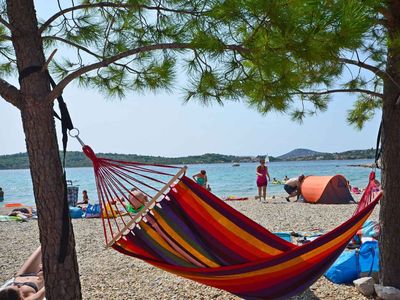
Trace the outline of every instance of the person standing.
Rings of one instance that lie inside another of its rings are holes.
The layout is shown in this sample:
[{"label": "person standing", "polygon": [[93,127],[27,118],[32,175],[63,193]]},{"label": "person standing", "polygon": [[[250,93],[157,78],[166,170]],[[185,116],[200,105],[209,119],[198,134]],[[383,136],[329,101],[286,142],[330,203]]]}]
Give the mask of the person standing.
[{"label": "person standing", "polygon": [[257,167],[256,172],[256,182],[258,189],[258,197],[261,202],[261,198],[262,196],[265,202],[266,199],[266,190],[269,179],[270,181],[270,176],[268,171],[268,167],[265,164],[265,159],[261,159],[260,161],[260,165]]},{"label": "person standing", "polygon": [[301,194],[301,184],[303,181],[305,177],[304,175],[300,175],[299,177],[291,178],[288,180],[286,182],[284,186],[284,190],[290,195],[284,199],[286,199],[286,201],[290,202],[290,199],[288,198],[292,197],[297,196],[297,200],[296,201],[298,200]]},{"label": "person standing", "polygon": [[3,202],[4,200],[4,192],[0,186],[0,202]]},{"label": "person standing", "polygon": [[207,188],[207,177],[206,172],[205,170],[201,170],[200,173],[193,175],[193,180],[200,185],[205,188]]}]

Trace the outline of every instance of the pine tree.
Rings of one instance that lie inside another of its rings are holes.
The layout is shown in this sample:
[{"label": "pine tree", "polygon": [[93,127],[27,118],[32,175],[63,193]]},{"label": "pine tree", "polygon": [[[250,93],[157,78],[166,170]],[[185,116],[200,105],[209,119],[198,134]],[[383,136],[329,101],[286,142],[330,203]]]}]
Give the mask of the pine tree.
[{"label": "pine tree", "polygon": [[[45,21],[37,18],[33,0],[6,0],[1,6],[0,31],[0,96],[20,110],[25,135],[36,202],[39,214],[40,239],[43,249],[47,299],[81,299],[81,294],[73,231],[69,221],[68,249],[64,264],[58,261],[64,212],[62,164],[59,157],[53,113],[54,100],[75,80],[83,87],[91,87],[102,91],[108,96],[123,97],[127,92],[170,90],[174,84],[177,72],[183,70],[187,73],[185,101],[197,100],[203,103],[231,101],[244,101],[263,114],[274,111],[291,114],[294,120],[301,120],[305,117],[327,109],[330,95],[337,93],[353,93],[360,95],[347,119],[359,128],[381,108],[383,113],[383,181],[385,196],[381,206],[382,239],[381,244],[382,283],[400,288],[400,250],[396,223],[400,210],[398,198],[400,135],[400,103],[399,99],[400,73],[399,59],[400,1],[356,0],[317,1],[313,0],[270,1],[248,0],[171,1],[167,0],[112,0],[108,1],[84,0],[78,5],[71,1],[58,1],[59,11]],[[14,86],[5,80],[9,74],[20,75],[19,87]],[[59,83],[51,90],[47,70]],[[48,61],[54,49],[59,49],[53,59]],[[37,70],[28,74],[33,66]]]}]

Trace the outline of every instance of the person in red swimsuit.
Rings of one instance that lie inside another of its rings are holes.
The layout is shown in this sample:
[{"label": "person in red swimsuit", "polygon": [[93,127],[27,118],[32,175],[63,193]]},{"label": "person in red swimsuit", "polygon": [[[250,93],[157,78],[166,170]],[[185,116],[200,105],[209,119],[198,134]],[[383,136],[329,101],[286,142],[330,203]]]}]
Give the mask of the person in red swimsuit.
[{"label": "person in red swimsuit", "polygon": [[265,159],[261,159],[260,161],[260,165],[257,167],[256,172],[257,179],[256,180],[257,185],[258,189],[258,198],[261,202],[261,198],[262,196],[265,202],[266,199],[266,190],[269,179],[270,181],[270,176],[268,171],[268,167],[265,164]]}]

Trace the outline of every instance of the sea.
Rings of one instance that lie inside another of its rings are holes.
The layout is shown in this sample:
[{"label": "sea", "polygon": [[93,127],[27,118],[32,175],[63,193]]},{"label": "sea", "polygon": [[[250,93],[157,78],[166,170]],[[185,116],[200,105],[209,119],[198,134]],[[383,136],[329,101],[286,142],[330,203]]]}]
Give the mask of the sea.
[{"label": "sea", "polygon": [[[356,167],[350,165],[360,165],[371,164],[373,160],[318,160],[314,161],[300,161],[268,162],[270,177],[281,181],[286,175],[290,178],[298,176],[302,174],[307,175],[313,175],[330,176],[338,174],[345,176],[352,186],[356,186],[362,188],[366,186],[371,169],[364,167]],[[238,166],[234,166],[229,163],[219,164],[198,164],[188,165],[187,176],[191,177],[202,169],[206,170],[209,183],[213,193],[221,198],[225,197],[234,196],[240,197],[253,196],[257,195],[256,178],[256,169],[259,163],[242,163]],[[18,170],[0,170],[0,185],[5,193],[4,202],[0,202],[0,206],[9,203],[21,203],[25,205],[35,205],[32,184],[30,173],[29,169],[20,169]],[[97,194],[94,177],[93,169],[89,167],[87,168],[66,168],[67,179],[72,181],[72,185],[79,187],[79,196],[83,190],[87,190],[91,202],[95,203]],[[267,195],[272,196],[286,195],[282,184],[272,184],[269,182],[267,189]],[[380,171],[377,169],[377,179],[380,180]]]}]

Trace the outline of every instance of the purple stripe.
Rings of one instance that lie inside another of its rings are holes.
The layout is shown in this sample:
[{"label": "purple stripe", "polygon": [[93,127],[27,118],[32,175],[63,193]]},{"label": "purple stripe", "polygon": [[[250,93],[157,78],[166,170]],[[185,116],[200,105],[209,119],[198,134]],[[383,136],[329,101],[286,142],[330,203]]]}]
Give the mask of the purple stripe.
[{"label": "purple stripe", "polygon": [[285,251],[295,247],[297,247],[291,243],[286,241],[278,237],[252,220],[246,216],[238,212],[236,216],[233,211],[237,212],[237,211],[225,203],[220,199],[205,189],[200,186],[190,179],[184,176],[181,180],[189,189],[205,202],[234,223],[242,229],[258,239],[262,241],[266,244],[282,251]]},{"label": "purple stripe", "polygon": [[[157,208],[157,211],[162,217],[180,237],[190,244],[194,248],[201,253],[210,260],[219,263],[218,260],[203,242],[200,238],[200,233],[195,230],[184,218],[185,214],[182,214],[182,211],[175,208],[179,208],[179,206],[172,204],[176,202],[168,201],[164,201],[162,209]],[[185,252],[190,254],[185,248]],[[162,226],[159,224],[160,228]]]}]

